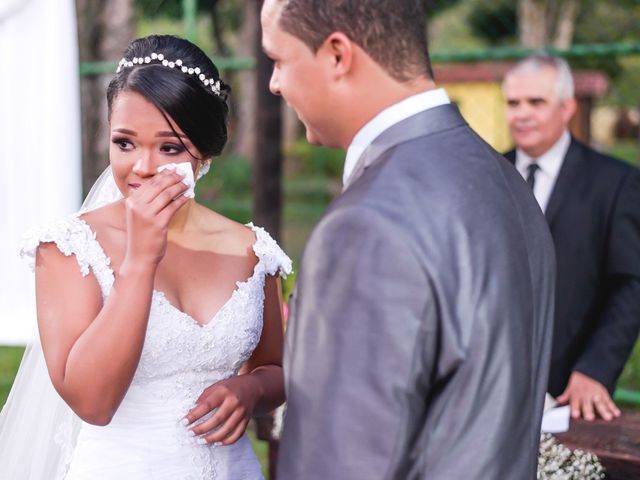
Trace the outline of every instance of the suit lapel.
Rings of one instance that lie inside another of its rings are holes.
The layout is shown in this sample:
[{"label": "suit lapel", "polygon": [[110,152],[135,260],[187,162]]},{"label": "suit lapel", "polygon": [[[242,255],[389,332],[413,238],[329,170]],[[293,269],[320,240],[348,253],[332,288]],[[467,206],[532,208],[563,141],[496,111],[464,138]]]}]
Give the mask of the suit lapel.
[{"label": "suit lapel", "polygon": [[511,150],[511,151],[506,152],[503,156],[512,164],[515,166],[515,162],[516,152],[515,150]]},{"label": "suit lapel", "polygon": [[426,110],[410,117],[390,127],[378,136],[365,150],[359,159],[350,177],[344,186],[343,191],[360,177],[368,167],[383,157],[384,153],[395,146],[416,138],[429,135],[436,132],[467,124],[454,104],[446,104]]},{"label": "suit lapel", "polygon": [[549,225],[552,225],[570,190],[572,188],[575,176],[578,172],[581,162],[581,148],[572,137],[571,143],[566,155],[552,191],[545,213]]}]

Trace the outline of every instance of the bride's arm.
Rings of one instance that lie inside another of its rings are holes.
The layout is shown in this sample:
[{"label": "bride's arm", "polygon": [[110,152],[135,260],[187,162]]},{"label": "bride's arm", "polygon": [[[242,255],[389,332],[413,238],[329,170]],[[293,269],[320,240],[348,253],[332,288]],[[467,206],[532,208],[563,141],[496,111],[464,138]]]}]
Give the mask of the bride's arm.
[{"label": "bride's arm", "polygon": [[195,434],[201,436],[201,442],[212,443],[220,442],[226,445],[236,442],[245,431],[251,416],[269,413],[285,401],[282,363],[283,337],[283,325],[281,283],[279,276],[268,276],[265,283],[264,321],[262,334],[259,342],[252,356],[243,367],[239,375],[219,382],[206,389],[196,402],[196,406],[186,416],[186,423],[191,424],[216,408],[214,416],[191,429]]},{"label": "bride's arm", "polygon": [[100,289],[94,276],[82,277],[74,258],[65,256],[52,244],[42,244],[38,250],[36,261],[36,291],[39,331],[50,377],[55,388],[77,415],[87,422],[100,425],[108,424],[128,387],[138,362],[145,332],[154,274],[154,269],[149,266],[128,269],[124,264],[120,271],[110,294],[103,307]]},{"label": "bride's arm", "polygon": [[174,212],[187,201],[185,196],[171,202],[185,188],[177,174],[158,175],[154,184],[139,196],[127,199],[127,250],[111,291],[103,306],[99,287],[94,276],[83,277],[74,258],[65,256],[51,243],[42,244],[38,249],[36,260],[36,298],[40,336],[49,373],[54,387],[79,417],[90,423],[101,425],[108,424],[124,396],[134,374],[140,357],[147,325],[155,271],[166,247],[166,228]]},{"label": "bride's arm", "polygon": [[252,356],[243,367],[240,373],[245,377],[254,379],[257,387],[257,401],[251,416],[258,416],[271,412],[285,401],[283,372],[282,367],[283,335],[282,284],[279,276],[267,276],[265,287],[264,318],[263,331],[259,343]]}]

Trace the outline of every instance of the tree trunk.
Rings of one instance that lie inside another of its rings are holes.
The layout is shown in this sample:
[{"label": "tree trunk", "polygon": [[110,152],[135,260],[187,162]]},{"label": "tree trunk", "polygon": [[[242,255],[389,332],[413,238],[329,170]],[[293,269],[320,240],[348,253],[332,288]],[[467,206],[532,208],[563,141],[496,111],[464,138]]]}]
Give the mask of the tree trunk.
[{"label": "tree trunk", "polygon": [[546,1],[542,0],[519,0],[518,7],[519,38],[522,46],[528,48],[536,48],[545,46],[546,42]]},{"label": "tree trunk", "polygon": [[553,42],[554,47],[563,49],[567,49],[571,46],[573,38],[576,17],[578,12],[578,0],[565,0],[558,3],[558,11]]},{"label": "tree trunk", "polygon": [[[253,150],[255,154],[253,165],[253,217],[256,224],[264,227],[276,241],[281,242],[282,196],[281,192],[282,160],[282,133],[281,98],[270,93],[269,84],[272,71],[272,63],[262,51],[259,17],[262,1],[246,2],[251,5],[256,26],[253,44],[256,61],[254,92],[255,100],[252,115],[255,119],[254,140]],[[267,441],[269,446],[268,479],[275,480],[277,476],[276,471],[277,465],[278,441],[273,438],[273,414],[256,418],[257,434],[259,439]]]},{"label": "tree trunk", "polygon": [[230,56],[231,52],[227,44],[224,39],[224,32],[222,27],[221,20],[218,10],[219,0],[210,0],[210,15],[212,34],[212,38],[218,55],[225,57]]},{"label": "tree trunk", "polygon": [[[79,52],[80,62],[111,61],[118,62],[125,48],[134,37],[133,12],[133,0],[112,0],[108,2],[97,2],[90,0],[76,0],[78,22]],[[85,194],[108,163],[109,137],[106,98],[106,89],[113,74],[104,75],[84,76],[81,81],[82,155],[83,177],[83,189]]]},{"label": "tree trunk", "polygon": [[540,48],[551,45],[557,48],[569,48],[572,42],[575,23],[579,5],[579,0],[519,0],[518,10],[519,35],[521,46],[529,48]]},{"label": "tree trunk", "polygon": [[[256,72],[252,70],[243,70],[238,72],[237,77],[239,91],[233,93],[237,106],[237,120],[232,141],[236,152],[253,163],[255,157],[256,103],[257,88],[256,83]],[[259,14],[254,3],[260,2],[247,1],[242,4],[243,11],[242,15],[243,21],[237,44],[238,56],[255,58],[256,52],[255,44],[260,41],[259,34]]]},{"label": "tree trunk", "polygon": [[[281,186],[282,152],[281,142],[282,132],[281,105],[280,97],[271,94],[268,87],[272,69],[272,62],[264,55],[261,45],[261,35],[259,29],[254,43],[256,58],[256,104],[255,159],[253,169],[253,211],[255,222],[259,225],[264,226],[277,241],[280,237],[281,215]],[[253,2],[256,14],[258,19],[262,2]]]}]

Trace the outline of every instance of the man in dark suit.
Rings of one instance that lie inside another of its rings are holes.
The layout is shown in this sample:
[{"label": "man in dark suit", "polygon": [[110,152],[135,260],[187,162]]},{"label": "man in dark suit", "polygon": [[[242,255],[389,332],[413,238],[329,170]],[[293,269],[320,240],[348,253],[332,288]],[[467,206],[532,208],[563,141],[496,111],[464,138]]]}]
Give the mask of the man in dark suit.
[{"label": "man in dark suit", "polygon": [[635,343],[640,325],[640,171],[613,158],[599,153],[571,137],[567,126],[576,109],[571,72],[566,62],[559,58],[544,55],[531,57],[516,64],[505,76],[503,91],[507,101],[507,118],[517,149],[506,154],[533,189],[534,194],[546,216],[554,240],[557,263],[556,302],[551,363],[548,390],[561,403],[570,403],[572,417],[591,420],[599,416],[607,421],[621,414],[611,396],[620,373]]},{"label": "man in dark suit", "polygon": [[541,210],[516,171],[470,129],[443,89],[436,88],[430,71],[425,34],[425,14],[420,0],[266,0],[262,9],[263,47],[275,63],[270,86],[298,112],[310,142],[347,149],[343,193],[333,202],[309,238],[300,267],[285,348],[287,403],[277,476],[283,480],[444,479],[535,479],[541,419],[549,357],[554,285],[553,244]]}]

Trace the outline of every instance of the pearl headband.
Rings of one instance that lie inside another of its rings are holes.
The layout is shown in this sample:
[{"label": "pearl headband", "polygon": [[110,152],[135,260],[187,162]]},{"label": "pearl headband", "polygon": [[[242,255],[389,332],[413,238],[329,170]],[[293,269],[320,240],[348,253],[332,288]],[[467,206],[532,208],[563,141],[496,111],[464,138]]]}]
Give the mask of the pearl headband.
[{"label": "pearl headband", "polygon": [[141,57],[135,57],[129,61],[125,58],[120,60],[116,73],[120,73],[123,68],[129,68],[135,65],[149,64],[158,62],[162,65],[171,68],[171,69],[178,68],[184,73],[188,75],[196,75],[198,79],[202,82],[205,87],[210,88],[213,93],[224,100],[225,96],[222,92],[221,87],[221,81],[206,77],[199,67],[190,67],[183,65],[181,58],[174,61],[168,61],[161,52],[160,54],[153,52],[149,56]]}]

